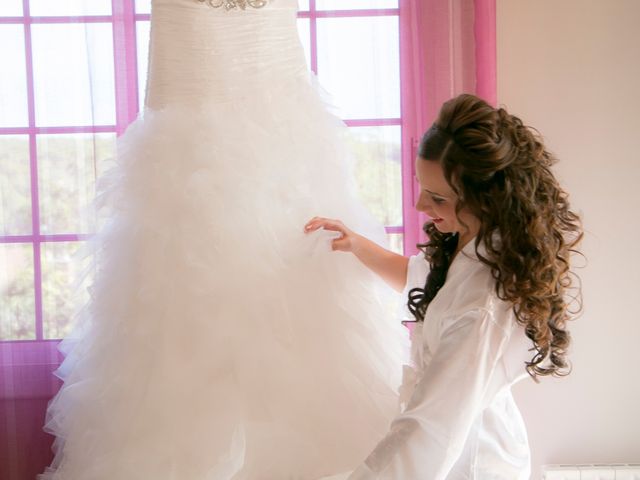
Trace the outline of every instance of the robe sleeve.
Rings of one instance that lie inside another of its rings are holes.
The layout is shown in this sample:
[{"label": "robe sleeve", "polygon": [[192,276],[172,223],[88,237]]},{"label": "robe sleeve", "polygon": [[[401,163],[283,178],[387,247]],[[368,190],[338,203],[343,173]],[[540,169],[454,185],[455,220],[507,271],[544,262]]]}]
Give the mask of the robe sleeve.
[{"label": "robe sleeve", "polygon": [[425,258],[424,253],[421,252],[417,254],[409,257],[407,272],[407,278],[405,287],[403,292],[405,297],[409,290],[418,287],[424,287],[429,270],[429,265]]},{"label": "robe sleeve", "polygon": [[453,319],[446,319],[443,323],[443,332],[429,364],[423,371],[417,383],[406,409],[393,420],[389,431],[363,463],[349,476],[349,480],[444,480],[462,453],[466,439],[476,417],[482,410],[488,385],[508,340],[509,335],[494,319],[491,311],[482,308],[472,310]]}]

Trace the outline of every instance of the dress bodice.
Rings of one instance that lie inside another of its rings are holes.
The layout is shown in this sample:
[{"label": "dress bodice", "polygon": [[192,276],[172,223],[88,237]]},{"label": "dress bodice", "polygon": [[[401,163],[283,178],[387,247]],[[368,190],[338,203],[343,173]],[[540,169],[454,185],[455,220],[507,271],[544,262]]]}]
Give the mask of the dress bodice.
[{"label": "dress bodice", "polygon": [[247,0],[212,0],[213,6],[199,0],[153,0],[152,5],[149,63],[146,103],[150,108],[159,108],[169,104],[200,103],[208,101],[227,101],[251,92],[267,90],[307,74],[304,52],[298,36],[296,18],[297,0],[269,0],[262,8],[252,0],[253,7]]}]

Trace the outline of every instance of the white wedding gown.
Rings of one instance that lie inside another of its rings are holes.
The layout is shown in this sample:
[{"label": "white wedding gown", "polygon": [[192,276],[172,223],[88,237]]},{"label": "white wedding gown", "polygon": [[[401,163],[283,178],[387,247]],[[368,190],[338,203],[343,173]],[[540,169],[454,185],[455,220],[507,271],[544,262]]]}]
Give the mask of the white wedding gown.
[{"label": "white wedding gown", "polygon": [[60,346],[67,356],[57,373],[66,381],[49,405],[45,429],[56,436],[54,463],[40,476],[41,480],[310,480],[355,468],[385,434],[397,410],[397,393],[408,344],[406,331],[387,309],[388,292],[352,255],[330,251],[331,234],[323,231],[305,235],[302,226],[315,214],[339,218],[355,230],[383,243],[384,231],[355,199],[342,122],[328,113],[306,65],[296,26],[297,0],[272,0],[263,8],[214,8],[196,0],[153,0],[149,76],[145,111],[119,140],[116,166],[101,179],[99,201],[107,221],[88,247],[95,259],[91,299],[78,315],[78,327]]}]

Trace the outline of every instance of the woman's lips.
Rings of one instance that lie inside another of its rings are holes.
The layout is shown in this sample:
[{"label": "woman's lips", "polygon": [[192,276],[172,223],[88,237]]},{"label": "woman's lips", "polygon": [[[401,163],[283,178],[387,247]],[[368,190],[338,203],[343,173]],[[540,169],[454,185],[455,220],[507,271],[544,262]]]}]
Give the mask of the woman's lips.
[{"label": "woman's lips", "polygon": [[435,223],[439,223],[442,222],[442,219],[440,218],[434,218],[431,220]]}]

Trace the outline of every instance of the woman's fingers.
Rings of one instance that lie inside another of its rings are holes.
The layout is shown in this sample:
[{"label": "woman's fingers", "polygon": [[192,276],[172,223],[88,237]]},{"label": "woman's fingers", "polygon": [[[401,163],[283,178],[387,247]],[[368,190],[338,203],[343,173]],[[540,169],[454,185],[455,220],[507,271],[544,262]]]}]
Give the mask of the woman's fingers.
[{"label": "woman's fingers", "polygon": [[304,228],[305,231],[308,231],[316,227],[317,221],[319,218],[320,217],[313,217],[312,219],[308,221]]},{"label": "woman's fingers", "polygon": [[331,244],[332,250],[346,251],[350,251],[351,245],[352,232],[339,220],[323,218],[324,217],[314,217],[304,226],[305,233],[309,233],[317,230],[321,228],[325,230],[339,232],[340,236],[332,239]]},{"label": "woman's fingers", "polygon": [[327,219],[325,218],[315,217],[306,224],[304,229],[306,233],[317,230],[321,228],[332,231],[337,231],[346,234],[346,229],[340,220],[335,220]]}]

